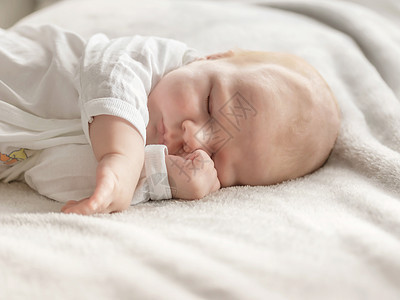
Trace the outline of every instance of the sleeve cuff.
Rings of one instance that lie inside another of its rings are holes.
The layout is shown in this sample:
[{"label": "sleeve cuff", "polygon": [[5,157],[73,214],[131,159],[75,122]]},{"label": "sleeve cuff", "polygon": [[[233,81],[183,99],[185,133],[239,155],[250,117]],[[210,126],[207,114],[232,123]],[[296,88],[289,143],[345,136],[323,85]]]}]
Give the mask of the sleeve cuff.
[{"label": "sleeve cuff", "polygon": [[145,149],[145,165],[146,177],[149,189],[150,197],[151,200],[163,200],[172,198],[171,189],[169,184],[167,170],[165,160],[165,155],[168,154],[168,148],[164,145],[147,145]]},{"label": "sleeve cuff", "polygon": [[81,117],[83,130],[86,137],[90,144],[89,128],[89,124],[93,121],[93,117],[104,114],[107,115],[111,115],[125,119],[129,122],[138,130],[146,144],[146,126],[142,116],[136,108],[130,104],[122,101],[118,101],[118,99],[108,98],[101,98],[97,99],[94,99],[87,102],[81,108]]}]

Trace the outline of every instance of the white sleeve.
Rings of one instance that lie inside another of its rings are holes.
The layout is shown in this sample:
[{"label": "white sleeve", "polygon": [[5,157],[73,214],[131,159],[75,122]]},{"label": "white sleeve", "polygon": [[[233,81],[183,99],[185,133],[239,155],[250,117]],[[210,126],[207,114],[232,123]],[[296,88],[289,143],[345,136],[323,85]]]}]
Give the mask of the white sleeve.
[{"label": "white sleeve", "polygon": [[148,201],[149,200],[163,200],[172,198],[171,190],[168,177],[165,160],[165,156],[168,152],[166,145],[147,145],[145,148],[145,160],[143,169],[131,203],[132,205]]},{"label": "white sleeve", "polygon": [[195,51],[189,48],[183,43],[177,41],[161,38],[136,36],[119,38],[110,40],[103,34],[96,34],[88,40],[80,65],[79,101],[80,105],[83,130],[89,142],[88,125],[96,115],[105,114],[117,116],[126,120],[136,127],[146,143],[146,129],[149,119],[147,104],[147,97],[153,87],[163,75],[179,67],[192,61],[198,57]]}]

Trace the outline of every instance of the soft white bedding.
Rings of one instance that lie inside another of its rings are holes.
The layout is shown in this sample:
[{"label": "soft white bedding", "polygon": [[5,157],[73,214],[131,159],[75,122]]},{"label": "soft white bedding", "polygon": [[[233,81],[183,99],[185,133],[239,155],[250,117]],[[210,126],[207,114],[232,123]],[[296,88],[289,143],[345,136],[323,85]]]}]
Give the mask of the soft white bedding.
[{"label": "soft white bedding", "polygon": [[400,17],[398,0],[379,1],[378,13],[357,4],[339,1],[263,1],[256,4],[249,0],[240,3],[191,1],[68,0],[28,17],[22,23],[54,23],[88,36],[99,31],[114,36],[133,34],[154,35],[179,39],[206,53],[237,47],[290,52],[304,57],[322,73],[335,92],[341,108],[343,121],[338,142],[328,163],[315,173],[300,179],[268,187],[233,187],[224,189],[199,201],[173,201],[151,202],[136,206],[125,212],[111,215],[83,216],[59,214],[61,204],[37,195],[22,183],[0,184],[0,299],[353,299],[400,299],[400,31],[393,20]]}]

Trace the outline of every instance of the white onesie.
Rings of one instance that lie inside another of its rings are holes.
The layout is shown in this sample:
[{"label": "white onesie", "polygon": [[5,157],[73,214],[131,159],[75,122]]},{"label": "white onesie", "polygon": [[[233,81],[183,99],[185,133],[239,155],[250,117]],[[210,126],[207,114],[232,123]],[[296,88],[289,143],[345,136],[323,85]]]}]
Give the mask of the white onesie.
[{"label": "white onesie", "polygon": [[[95,186],[95,169],[97,164],[90,146],[88,125],[96,115],[107,114],[123,118],[136,127],[146,143],[146,127],[149,121],[147,105],[147,97],[151,90],[165,74],[198,58],[197,53],[180,42],[168,39],[138,36],[109,39],[103,34],[94,35],[86,42],[77,34],[63,30],[55,26],[47,25],[37,27],[19,26],[0,33],[0,180],[6,182],[14,180],[24,180],[30,186],[41,194],[58,201],[78,200],[90,196]],[[171,198],[165,163],[165,155],[168,149],[163,145],[146,145],[145,150],[145,162],[132,203]]]}]

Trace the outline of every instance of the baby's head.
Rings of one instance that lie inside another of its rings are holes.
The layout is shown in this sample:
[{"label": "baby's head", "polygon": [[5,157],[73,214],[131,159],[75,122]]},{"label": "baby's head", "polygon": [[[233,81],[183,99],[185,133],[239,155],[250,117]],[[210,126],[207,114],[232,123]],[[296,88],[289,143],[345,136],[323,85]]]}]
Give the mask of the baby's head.
[{"label": "baby's head", "polygon": [[147,144],[160,143],[167,145],[170,154],[179,154],[183,152],[191,152],[196,149],[203,149],[212,157],[222,187],[237,185],[268,185],[299,177],[312,172],[323,165],[327,159],[334,145],[340,125],[339,110],[333,94],[319,73],[302,59],[288,54],[239,50],[208,56],[207,59],[198,60],[173,71],[164,76],[150,94],[148,104],[150,119],[147,129]]}]

